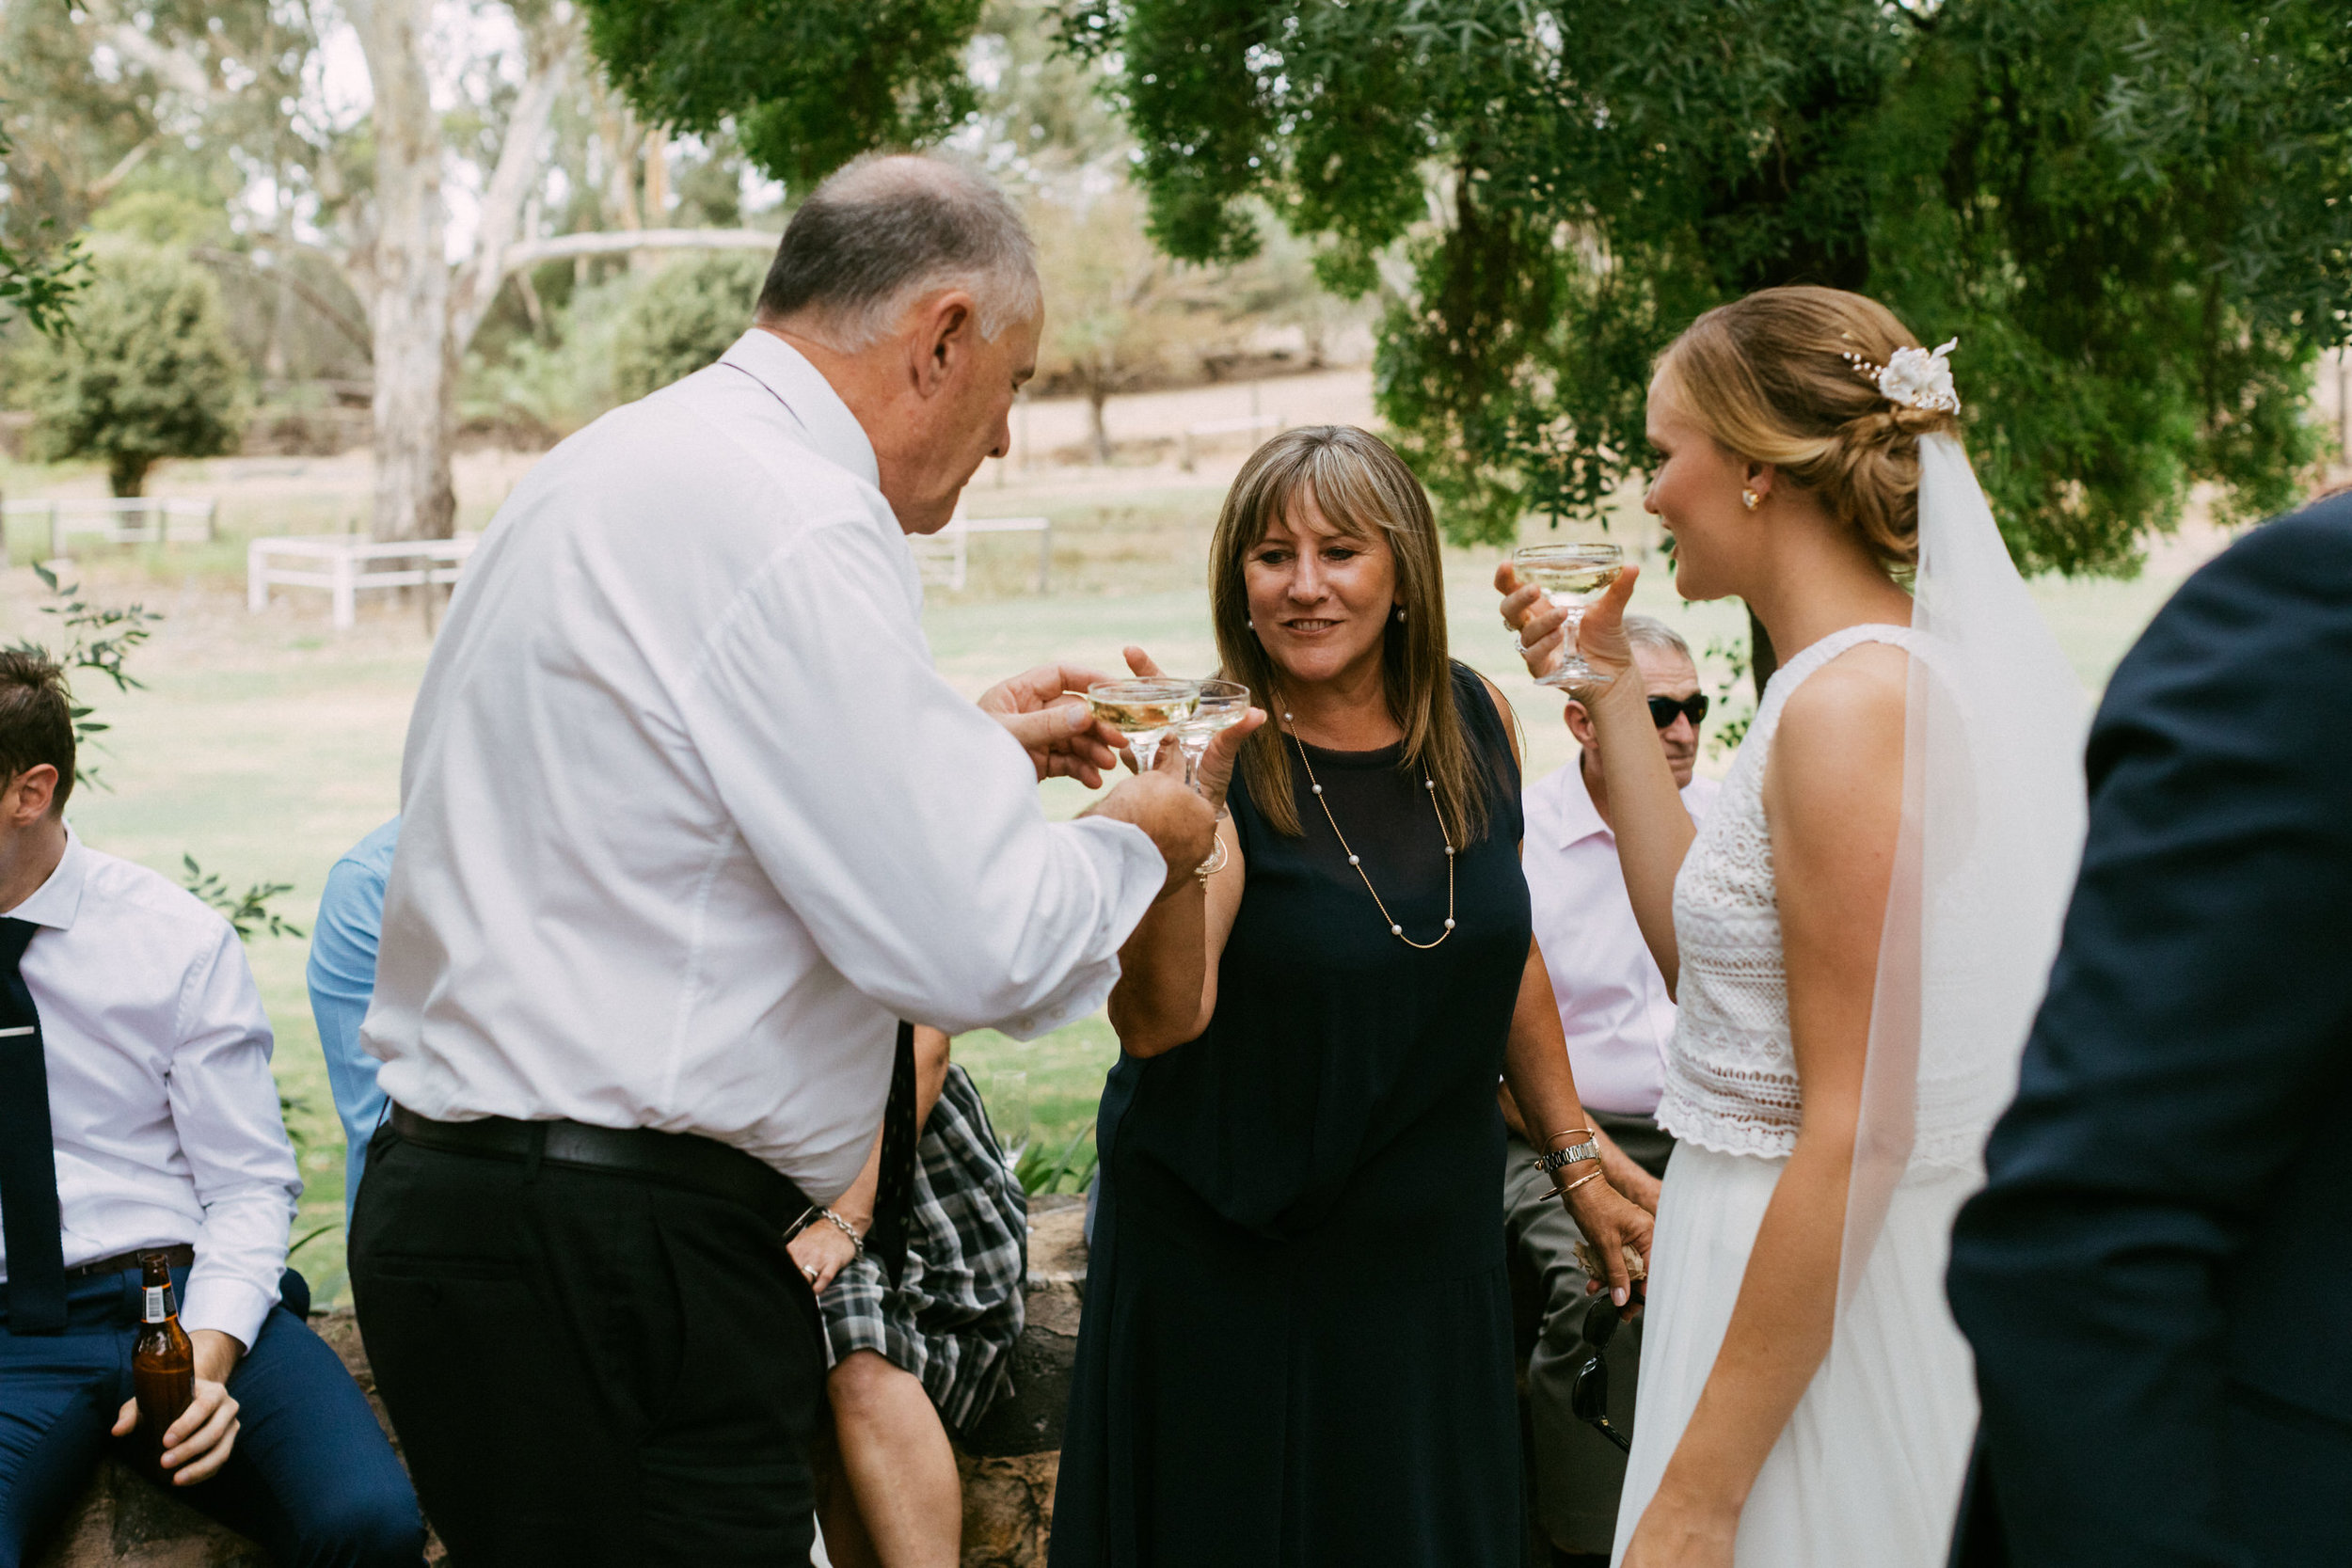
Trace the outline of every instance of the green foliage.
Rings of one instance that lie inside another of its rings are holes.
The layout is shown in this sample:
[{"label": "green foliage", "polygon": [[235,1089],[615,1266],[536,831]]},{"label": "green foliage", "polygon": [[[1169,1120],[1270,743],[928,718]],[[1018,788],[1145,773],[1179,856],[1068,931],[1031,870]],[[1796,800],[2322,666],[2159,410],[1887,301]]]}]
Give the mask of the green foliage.
[{"label": "green foliage", "polygon": [[[1710,641],[1706,652],[1707,659],[1725,664],[1728,673],[1717,688],[1713,720],[1707,741],[1710,755],[1724,756],[1737,750],[1754,721],[1755,710],[1750,705],[1735,709],[1731,706],[1740,683],[1752,674],[1751,648],[1730,641]],[[1751,682],[1752,690],[1761,687],[1761,682]]]},{"label": "green foliage", "polygon": [[1064,19],[1065,47],[1121,63],[1116,99],[1138,138],[1154,237],[1180,258],[1230,261],[1257,247],[1256,203],[1318,244],[1325,280],[1362,291],[1400,246],[1414,277],[1387,309],[1375,370],[1378,402],[1460,539],[1505,540],[1526,514],[1592,514],[1648,461],[1642,405],[1653,355],[1700,310],[1762,286],[1806,280],[1873,293],[1931,342],[1954,334],[1971,449],[2021,562],[2070,571],[2130,570],[2143,531],[2170,524],[2193,483],[2213,481],[2239,515],[2285,504],[2318,443],[2302,412],[2314,355],[2344,338],[2352,287],[2352,35],[2335,0],[1960,0],[1887,6],[1877,0],[1658,0],[1638,8],[1604,0],[1073,0]]},{"label": "green foliage", "polygon": [[932,142],[961,124],[976,104],[961,54],[979,19],[982,0],[584,0],[590,44],[613,83],[647,121],[698,134],[715,133],[731,122],[743,151],[754,163],[798,193],[868,148]]},{"label": "green foliage", "polygon": [[45,459],[95,458],[106,464],[114,495],[138,496],[151,465],[164,458],[210,456],[231,451],[242,434],[246,407],[245,369],[229,338],[217,284],[207,272],[172,251],[120,245],[101,252],[71,336],[39,342],[25,356],[27,401],[37,418],[30,434],[35,454]]},{"label": "green foliage", "polygon": [[521,423],[556,436],[568,435],[617,404],[646,394],[714,361],[749,324],[763,265],[758,258],[744,252],[717,252],[680,258],[651,271],[623,272],[576,292],[550,317],[550,341],[519,338],[498,360],[470,356],[459,400],[460,416],[469,420]]},{"label": "green foliage", "polygon": [[[92,670],[111,680],[118,691],[139,688],[142,684],[124,670],[125,657],[150,638],[151,624],[163,618],[135,603],[124,608],[99,607],[82,598],[79,584],[64,584],[48,566],[37,563],[33,568],[52,598],[40,611],[57,619],[62,645],[55,650],[27,640],[15,646],[51,659],[69,674],[80,670]],[[76,748],[75,784],[99,788],[107,788],[92,757],[103,744],[97,738],[112,726],[92,717],[94,708],[77,702],[70,708]]]},{"label": "green foliage", "polygon": [[612,362],[613,391],[620,401],[633,401],[713,363],[749,325],[765,269],[763,260],[743,252],[714,252],[675,261],[650,275],[631,293],[618,320]]},{"label": "green foliage", "polygon": [[205,871],[191,854],[183,853],[183,885],[194,895],[222,912],[241,940],[249,940],[258,927],[272,936],[305,937],[307,931],[284,919],[271,905],[273,900],[294,890],[292,883],[254,882],[241,894],[232,893],[217,873]]},{"label": "green foliage", "polygon": [[1034,1141],[1025,1149],[1016,1164],[1014,1175],[1025,1192],[1032,1196],[1084,1193],[1093,1179],[1100,1158],[1094,1140],[1094,1124],[1089,1120],[1058,1153],[1049,1152],[1044,1145]]},{"label": "green foliage", "polygon": [[[76,294],[87,285],[87,253],[79,238],[46,253],[40,249],[21,249],[9,243],[4,209],[0,209],[0,328],[20,318],[38,334],[53,338],[65,334]],[[13,142],[0,119],[0,164],[5,164],[13,150]],[[35,227],[43,230],[54,229],[54,220],[42,219]]]}]

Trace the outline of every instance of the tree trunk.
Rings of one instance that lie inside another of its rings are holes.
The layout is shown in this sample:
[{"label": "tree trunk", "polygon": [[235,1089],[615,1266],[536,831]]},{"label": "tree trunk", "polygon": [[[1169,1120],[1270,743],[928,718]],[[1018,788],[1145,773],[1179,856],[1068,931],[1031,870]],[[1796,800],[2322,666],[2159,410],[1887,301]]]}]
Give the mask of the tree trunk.
[{"label": "tree trunk", "polygon": [[1106,467],[1113,462],[1113,448],[1107,430],[1104,410],[1108,393],[1107,387],[1099,382],[1089,381],[1086,388],[1089,417],[1089,434],[1096,462]]},{"label": "tree trunk", "polygon": [[353,0],[350,8],[371,74],[376,162],[375,295],[373,312],[375,496],[373,532],[377,539],[444,538],[453,533],[454,515],[448,429],[449,385],[453,366],[449,318],[450,276],[443,251],[440,128],[432,105],[422,50],[432,18],[432,0]]}]

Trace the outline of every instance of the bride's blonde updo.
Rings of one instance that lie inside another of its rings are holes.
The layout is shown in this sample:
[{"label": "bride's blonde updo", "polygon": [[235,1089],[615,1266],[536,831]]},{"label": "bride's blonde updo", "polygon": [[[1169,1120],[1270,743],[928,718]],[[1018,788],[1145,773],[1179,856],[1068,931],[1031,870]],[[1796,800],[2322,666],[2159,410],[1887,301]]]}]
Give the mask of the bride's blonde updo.
[{"label": "bride's blonde updo", "polygon": [[1664,351],[1657,373],[1684,414],[1724,447],[1750,460],[1772,464],[1793,483],[1817,494],[1832,515],[1851,524],[1872,553],[1892,568],[1914,564],[1917,554],[1918,437],[1959,429],[1953,413],[1894,404],[1848,356],[1883,367],[1899,348],[1920,348],[1918,341],[1886,307],[1857,293],[1809,285],[1765,289],[1704,313]]}]

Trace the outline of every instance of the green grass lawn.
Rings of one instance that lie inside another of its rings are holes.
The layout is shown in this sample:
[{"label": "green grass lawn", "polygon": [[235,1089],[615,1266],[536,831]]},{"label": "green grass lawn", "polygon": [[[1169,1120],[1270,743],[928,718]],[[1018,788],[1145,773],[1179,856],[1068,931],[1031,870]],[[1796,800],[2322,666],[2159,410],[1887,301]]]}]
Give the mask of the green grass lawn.
[{"label": "green grass lawn", "polygon": [[[91,596],[109,604],[139,599],[167,617],[131,664],[145,689],[119,694],[87,676],[81,692],[114,726],[99,766],[110,788],[77,793],[70,815],[87,842],[177,876],[186,853],[239,888],[260,879],[292,884],[280,906],[307,929],[333,859],[394,811],[405,722],[429,648],[420,606],[363,604],[359,627],[340,637],[328,630],[322,594],[299,594],[250,617],[241,595],[242,536],[294,529],[300,517],[256,505],[213,547],[100,552],[81,568]],[[1206,673],[1214,660],[1201,587],[1218,493],[1211,486],[1174,485],[1119,495],[974,491],[975,515],[1047,513],[1056,518],[1053,593],[1033,594],[1034,544],[1017,537],[977,543],[969,589],[932,596],[925,626],[943,673],[970,693],[1011,671],[1056,657],[1117,669],[1121,645],[1139,641],[1173,672]],[[248,951],[278,1038],[277,1068],[309,1184],[295,1235],[326,1227],[296,1258],[324,1303],[342,1293],[342,1149],[303,985],[304,940],[259,937]],[[957,1054],[988,1091],[1000,1072],[1025,1071],[1038,1142],[1056,1149],[1087,1126],[1117,1042],[1099,1014],[1029,1043],[984,1033],[958,1040]],[[1566,763],[1571,752],[1556,696],[1533,686],[1511,655],[1487,586],[1496,552],[1449,552],[1449,616],[1456,654],[1494,676],[1515,702],[1525,728],[1530,778]],[[2178,571],[2126,582],[2040,583],[2035,590],[2088,686],[2095,689],[2178,579]],[[1670,619],[1699,647],[1744,639],[1745,616],[1733,605],[1682,605],[1661,570],[1645,573],[1636,606]],[[0,579],[0,637],[48,639],[40,586],[21,563]],[[1059,782],[1043,789],[1049,812],[1068,816],[1085,804],[1084,789]],[[21,524],[8,541],[18,562],[44,552]],[[27,470],[0,475],[22,495]]]}]

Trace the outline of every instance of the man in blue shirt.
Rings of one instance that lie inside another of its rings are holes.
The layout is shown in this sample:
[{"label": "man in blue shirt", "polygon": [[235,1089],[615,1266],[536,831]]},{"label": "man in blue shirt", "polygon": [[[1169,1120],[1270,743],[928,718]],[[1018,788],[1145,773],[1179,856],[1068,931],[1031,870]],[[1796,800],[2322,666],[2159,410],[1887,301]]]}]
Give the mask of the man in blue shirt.
[{"label": "man in blue shirt", "polygon": [[384,1116],[388,1098],[377,1085],[378,1062],[360,1043],[359,1031],[373,997],[386,886],[398,841],[401,821],[397,816],[364,837],[330,871],[316,921],[307,970],[308,988],[337,1111],[347,1140],[345,1198],[347,1226],[365,1165],[367,1143]]}]

